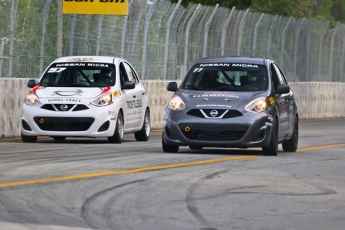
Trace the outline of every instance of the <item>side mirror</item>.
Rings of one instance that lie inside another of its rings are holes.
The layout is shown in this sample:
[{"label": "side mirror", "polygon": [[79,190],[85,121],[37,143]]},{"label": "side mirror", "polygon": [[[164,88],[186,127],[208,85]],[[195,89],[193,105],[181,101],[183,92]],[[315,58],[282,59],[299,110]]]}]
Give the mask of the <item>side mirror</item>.
[{"label": "side mirror", "polygon": [[177,90],[177,83],[175,82],[169,82],[167,86],[167,90],[169,91],[176,92]]},{"label": "side mirror", "polygon": [[36,80],[32,79],[27,82],[27,87],[32,88],[34,88],[37,84],[36,85]]},{"label": "side mirror", "polygon": [[125,83],[124,81],[123,87],[122,85],[121,89],[134,89],[135,87],[135,83],[132,81],[127,81]]},{"label": "side mirror", "polygon": [[276,94],[286,94],[290,92],[290,87],[288,85],[284,84],[279,84],[281,85],[278,85],[276,92]]}]

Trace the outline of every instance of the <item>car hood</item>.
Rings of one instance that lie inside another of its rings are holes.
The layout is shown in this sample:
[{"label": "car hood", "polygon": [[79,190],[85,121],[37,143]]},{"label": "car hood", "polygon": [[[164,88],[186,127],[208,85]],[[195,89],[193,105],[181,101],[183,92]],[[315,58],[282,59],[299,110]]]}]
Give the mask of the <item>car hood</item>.
[{"label": "car hood", "polygon": [[106,87],[102,88],[96,87],[90,87],[86,88],[78,87],[46,87],[38,86],[32,89],[32,91],[40,98],[73,98],[88,99],[92,99],[101,94],[102,93],[106,92],[111,91],[111,87]]},{"label": "car hood", "polygon": [[174,94],[180,97],[185,103],[187,108],[212,109],[230,109],[243,110],[246,105],[250,102],[260,97],[266,97],[268,92],[258,91],[253,92],[227,91],[205,91],[183,90],[179,90]]}]

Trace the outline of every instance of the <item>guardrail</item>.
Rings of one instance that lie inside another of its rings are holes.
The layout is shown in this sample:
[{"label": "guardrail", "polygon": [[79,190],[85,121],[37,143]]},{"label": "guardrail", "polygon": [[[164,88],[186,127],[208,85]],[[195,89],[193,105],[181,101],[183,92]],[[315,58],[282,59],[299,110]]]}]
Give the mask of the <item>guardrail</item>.
[{"label": "guardrail", "polygon": [[[345,118],[345,83],[333,82],[291,82],[290,86],[294,92],[298,108],[300,120],[329,119]],[[29,79],[23,78],[0,78],[0,138],[5,137],[15,137],[20,136],[20,126],[21,106],[30,89],[26,85]],[[142,81],[147,91],[151,107],[151,125],[152,129],[161,129],[163,117],[164,109],[168,101],[172,95],[172,92],[167,91],[166,88],[168,81],[163,81],[154,80],[150,81]]]}]

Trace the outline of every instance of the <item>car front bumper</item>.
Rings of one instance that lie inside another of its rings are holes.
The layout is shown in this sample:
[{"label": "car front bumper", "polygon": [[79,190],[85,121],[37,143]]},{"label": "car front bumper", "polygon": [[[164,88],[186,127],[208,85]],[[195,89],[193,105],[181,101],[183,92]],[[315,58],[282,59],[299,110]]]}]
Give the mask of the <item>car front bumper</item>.
[{"label": "car front bumper", "polygon": [[243,112],[243,116],[231,118],[201,118],[187,115],[184,111],[173,111],[169,109],[165,110],[163,125],[163,138],[166,144],[170,145],[212,147],[228,147],[237,148],[260,147],[264,147],[269,144],[271,137],[272,125],[273,119],[271,115],[266,113],[255,113]]},{"label": "car front bumper", "polygon": [[63,112],[51,111],[42,109],[38,106],[31,106],[23,104],[22,108],[21,125],[21,133],[28,136],[50,136],[81,137],[108,137],[113,135],[116,124],[117,112],[110,106],[101,107],[91,106],[86,110],[69,112],[71,111]]}]

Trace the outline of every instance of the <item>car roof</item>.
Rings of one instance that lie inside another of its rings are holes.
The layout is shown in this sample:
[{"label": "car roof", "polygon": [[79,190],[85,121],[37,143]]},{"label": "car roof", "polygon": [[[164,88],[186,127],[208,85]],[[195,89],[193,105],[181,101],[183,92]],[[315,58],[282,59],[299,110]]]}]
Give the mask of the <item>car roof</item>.
[{"label": "car roof", "polygon": [[65,56],[67,57],[62,57],[55,60],[54,59],[54,63],[61,62],[92,62],[109,63],[116,63],[121,60],[125,60],[123,59],[118,57],[106,56]]},{"label": "car roof", "polygon": [[230,56],[228,57],[206,57],[197,61],[195,64],[202,63],[220,63],[218,62],[227,63],[237,63],[256,64],[260,64],[267,65],[265,64],[269,63],[270,59],[262,57],[252,57],[236,56],[230,57]]}]

